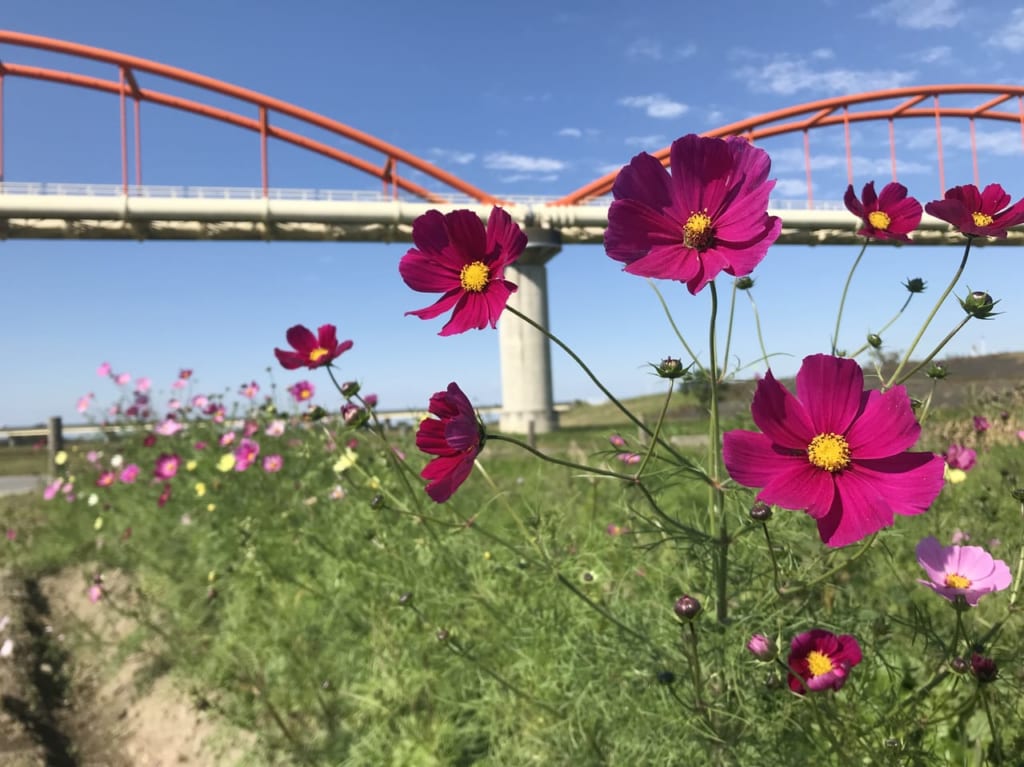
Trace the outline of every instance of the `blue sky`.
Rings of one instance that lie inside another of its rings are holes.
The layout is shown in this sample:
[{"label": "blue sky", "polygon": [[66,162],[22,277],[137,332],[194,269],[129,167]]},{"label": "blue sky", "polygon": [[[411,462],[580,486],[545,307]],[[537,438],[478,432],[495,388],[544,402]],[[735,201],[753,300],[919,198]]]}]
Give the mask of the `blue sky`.
[{"label": "blue sky", "polygon": [[[764,3],[625,2],[478,4],[447,2],[143,2],[6,0],[2,27],[125,52],[198,72],[293,102],[396,144],[495,194],[562,195],[625,163],[638,151],[661,149],[680,135],[824,97],[888,87],[965,82],[1018,84],[1024,58],[1024,5],[998,0],[886,0],[853,4],[822,0]],[[489,330],[440,339],[441,322],[402,316],[430,300],[405,288],[396,269],[407,245],[276,243],[67,242],[11,240],[0,243],[0,360],[0,424],[27,425],[57,414],[76,422],[75,400],[90,391],[108,403],[118,392],[94,373],[100,362],[152,380],[162,396],[180,367],[194,368],[196,391],[232,391],[251,379],[288,386],[300,377],[277,367],[272,354],[290,324],[334,323],[356,346],[341,359],[341,374],[380,394],[382,408],[424,407],[430,394],[456,379],[478,405],[500,400],[497,335]],[[550,325],[623,396],[656,390],[645,363],[683,354],[646,282],[627,275],[596,246],[567,246],[549,265]],[[118,105],[114,97],[7,77],[3,90],[5,180],[119,183]],[[827,350],[837,300],[855,248],[776,246],[754,274],[769,349],[791,355],[778,358],[777,370],[793,372],[804,354]],[[258,143],[253,135],[199,118],[143,104],[143,181],[148,184],[259,186]],[[960,259],[956,248],[870,248],[851,296],[841,346],[852,347],[889,318],[906,296],[899,282],[920,275],[931,288],[885,338],[887,348],[903,349]],[[959,288],[985,289],[1004,300],[997,321],[971,324],[950,349],[962,354],[1020,349],[1020,302],[1009,289],[1024,277],[1017,249],[978,249]],[[271,144],[271,185],[279,187],[377,190],[380,182],[314,156]],[[903,121],[897,126],[900,178],[923,203],[940,197],[932,123]],[[980,122],[980,183],[1000,182],[1017,198],[1024,193],[1020,127]],[[842,132],[811,133],[815,199],[839,201],[847,183]],[[888,137],[884,123],[854,130],[855,184],[889,181]],[[766,139],[780,199],[806,196],[801,138]],[[676,320],[697,352],[706,351],[707,294],[691,297],[680,284],[663,284]],[[943,124],[947,186],[972,182],[964,122]],[[116,77],[114,68],[0,45],[0,60]],[[555,399],[593,399],[598,392],[554,349]],[[733,353],[744,364],[758,356],[747,303],[739,307]],[[930,338],[940,338],[960,317],[956,306],[940,314]],[[189,90],[143,75],[141,85],[192,96]],[[312,377],[325,394],[326,377]]]}]

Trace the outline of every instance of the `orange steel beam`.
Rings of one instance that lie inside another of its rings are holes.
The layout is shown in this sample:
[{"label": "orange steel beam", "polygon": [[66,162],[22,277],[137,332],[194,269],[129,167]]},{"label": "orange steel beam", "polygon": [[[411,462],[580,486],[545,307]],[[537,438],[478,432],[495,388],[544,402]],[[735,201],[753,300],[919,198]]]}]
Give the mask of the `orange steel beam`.
[{"label": "orange steel beam", "polygon": [[[144,72],[180,82],[243,101],[298,120],[351,140],[404,163],[455,190],[485,204],[501,204],[502,200],[472,185],[413,154],[371,135],[335,120],[277,98],[183,69],[141,58],[104,49],[47,37],[0,29],[0,43],[64,54],[111,64],[124,71]],[[155,92],[139,88],[137,92],[140,99],[210,116],[215,112],[220,113],[219,119],[238,125],[246,118],[192,101],[165,95],[162,101],[153,98]],[[310,139],[288,141],[305,147],[380,178],[379,168],[344,152],[328,151],[330,147]],[[402,188],[431,202],[445,202],[438,195],[428,192],[417,185],[401,183]],[[39,78],[72,85],[83,85],[82,76],[62,72],[62,78],[52,76]],[[4,63],[6,74],[18,74],[33,68]],[[267,134],[279,138],[286,134],[296,138],[300,135],[290,131],[279,132],[269,125]],[[114,82],[114,93],[124,93],[123,86]],[[228,113],[238,119],[224,120]],[[110,89],[94,85],[88,86],[101,90]],[[259,130],[259,120],[251,120]]]},{"label": "orange steel beam", "polygon": [[[141,89],[139,93],[140,99],[156,104],[189,112],[260,133],[262,125],[260,120],[239,115],[228,110],[147,89]],[[7,74],[86,88],[114,94],[120,93],[121,85],[117,82],[85,75],[22,65],[7,64],[4,69]],[[266,130],[268,136],[284,141],[341,162],[379,178],[381,170],[370,162],[318,141],[289,130],[267,125]],[[399,185],[405,190],[429,202],[443,204],[447,201],[438,195],[412,182],[398,178]]]},{"label": "orange steel beam", "polygon": [[[980,118],[1020,123],[1024,140],[1024,102],[1019,113],[999,111],[993,108],[1014,97],[1024,97],[1024,86],[981,84],[961,84],[905,87],[830,98],[793,106],[734,122],[700,134],[713,137],[742,136],[752,141],[783,134],[802,132],[811,128],[818,129],[834,125],[900,118]],[[555,201],[553,205],[579,204],[610,193],[618,171],[613,171]],[[937,99],[941,95],[981,95],[992,95],[991,99],[976,107],[917,106],[930,98]],[[862,111],[850,111],[850,107],[901,98],[900,104],[883,108],[878,107]],[[668,166],[670,146],[651,154]],[[895,158],[893,153],[893,172],[895,176]],[[939,163],[943,163],[940,146]]]}]

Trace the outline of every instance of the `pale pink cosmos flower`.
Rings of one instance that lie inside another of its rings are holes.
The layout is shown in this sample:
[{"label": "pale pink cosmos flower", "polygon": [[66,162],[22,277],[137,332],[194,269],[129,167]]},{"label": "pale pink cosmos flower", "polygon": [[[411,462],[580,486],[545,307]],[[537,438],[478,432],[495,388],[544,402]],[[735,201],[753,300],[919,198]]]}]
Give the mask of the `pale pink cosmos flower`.
[{"label": "pale pink cosmos flower", "polygon": [[960,545],[968,542],[971,538],[970,534],[958,528],[954,530],[951,539],[952,544],[956,545]]},{"label": "pale pink cosmos flower", "polygon": [[140,472],[140,468],[137,464],[131,463],[124,467],[120,473],[119,478],[120,482],[124,484],[133,484],[136,480]]},{"label": "pale pink cosmos flower", "polygon": [[181,431],[184,427],[181,423],[177,422],[174,418],[170,416],[153,429],[155,433],[162,436],[172,436]]},{"label": "pale pink cosmos flower", "polygon": [[171,388],[175,390],[179,390],[183,389],[187,386],[187,382],[182,379],[177,379],[171,384]]},{"label": "pale pink cosmos flower", "polygon": [[135,390],[141,394],[144,394],[148,392],[152,385],[152,380],[148,377],[138,377],[135,382]]},{"label": "pale pink cosmos flower", "polygon": [[91,392],[79,398],[76,405],[77,412],[84,413],[88,410],[95,395]]},{"label": "pale pink cosmos flower", "polygon": [[63,478],[58,478],[46,486],[43,493],[44,500],[52,500],[61,489],[64,483]]},{"label": "pale pink cosmos flower", "polygon": [[89,588],[87,592],[88,597],[91,603],[96,603],[102,598],[103,594],[102,587],[98,584],[94,583]]},{"label": "pale pink cosmos flower", "polygon": [[173,398],[168,401],[168,409],[173,410],[178,410],[182,408],[182,403],[179,399]]},{"label": "pale pink cosmos flower", "polygon": [[220,446],[224,447],[233,444],[236,438],[236,435],[234,431],[230,431],[220,436],[219,441]]},{"label": "pale pink cosmos flower", "polygon": [[195,408],[202,409],[206,407],[209,403],[209,399],[206,395],[198,394],[191,399],[191,403]]},{"label": "pale pink cosmos flower", "polygon": [[928,587],[951,602],[956,602],[961,596],[969,606],[976,606],[980,598],[986,594],[1006,589],[1011,584],[1012,578],[1009,568],[1003,560],[996,560],[982,548],[977,546],[942,546],[935,537],[926,537],[919,542],[916,548],[917,560],[928,576],[928,580],[918,579],[919,583]]},{"label": "pale pink cosmos flower", "polygon": [[264,456],[263,463],[263,468],[266,473],[274,473],[280,471],[283,466],[283,458],[277,454]]},{"label": "pale pink cosmos flower", "polygon": [[132,377],[129,373],[121,373],[114,376],[114,380],[116,384],[121,385],[125,385],[130,382]]},{"label": "pale pink cosmos flower", "polygon": [[98,463],[100,458],[102,457],[102,453],[94,450],[89,450],[86,454],[86,458],[88,462],[94,465]]},{"label": "pale pink cosmos flower", "polygon": [[282,436],[285,431],[286,423],[283,419],[273,419],[266,428],[264,432],[266,436],[277,437]]},{"label": "pale pink cosmos flower", "polygon": [[107,362],[103,362],[97,369],[97,375],[101,377],[107,377],[111,375],[112,370],[111,365]]},{"label": "pale pink cosmos flower", "polygon": [[250,383],[241,385],[240,394],[249,399],[253,399],[260,392],[260,388],[256,381],[251,381]]}]

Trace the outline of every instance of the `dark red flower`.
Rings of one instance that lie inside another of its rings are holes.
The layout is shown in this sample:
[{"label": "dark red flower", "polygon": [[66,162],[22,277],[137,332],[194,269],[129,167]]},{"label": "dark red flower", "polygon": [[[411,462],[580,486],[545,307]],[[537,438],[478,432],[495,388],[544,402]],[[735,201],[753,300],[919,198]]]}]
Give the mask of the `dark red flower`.
[{"label": "dark red flower", "polygon": [[689,134],[672,143],[670,154],[671,176],[657,158],[642,152],[620,171],[612,189],[614,199],[609,209],[604,246],[609,257],[626,264],[623,270],[636,275],[685,282],[690,293],[695,294],[722,271],[734,276],[749,275],[781,232],[782,220],[767,214],[769,195],[776,182],[767,180],[771,162],[767,153],[739,137],[720,139]]},{"label": "dark red flower", "polygon": [[858,230],[858,234],[869,238],[895,240],[910,242],[908,235],[918,226],[922,217],[922,206],[915,198],[907,196],[907,188],[896,182],[892,182],[883,187],[881,194],[876,196],[873,180],[864,185],[860,200],[856,197],[853,186],[849,185],[844,197],[846,208],[852,213],[862,219],[863,227]]},{"label": "dark red flower", "polygon": [[857,640],[851,635],[836,635],[824,629],[814,629],[797,636],[792,640],[787,665],[790,670],[788,681],[790,689],[800,695],[809,691],[815,692],[827,689],[839,690],[845,683],[849,670],[862,661],[862,654]]},{"label": "dark red flower", "polygon": [[484,432],[468,399],[456,383],[451,382],[445,391],[435,393],[430,399],[429,412],[436,418],[427,418],[421,422],[416,437],[417,447],[425,453],[437,456],[424,467],[420,475],[429,481],[425,491],[437,503],[445,502],[469,476],[476,458],[483,446],[485,437]]},{"label": "dark red flower", "polygon": [[443,294],[435,303],[422,309],[405,313],[430,320],[451,309],[452,315],[439,334],[443,336],[455,334],[474,328],[494,327],[510,296],[518,288],[504,278],[504,270],[521,255],[527,244],[527,236],[504,209],[494,207],[490,213],[486,229],[477,214],[469,210],[458,210],[445,214],[433,209],[416,219],[413,225],[414,246],[400,261],[399,271],[406,284],[415,291]]},{"label": "dark red flower", "polygon": [[352,347],[353,343],[350,339],[340,343],[337,341],[336,326],[329,324],[319,326],[316,337],[309,329],[302,325],[295,325],[286,331],[286,339],[295,351],[274,348],[274,353],[281,365],[290,370],[302,367],[313,368],[330,365],[333,360]]},{"label": "dark red flower", "polygon": [[1008,228],[1024,222],[1024,199],[1007,208],[1012,199],[999,184],[989,184],[981,193],[975,185],[966,185],[954,187],[946,191],[943,200],[930,202],[924,207],[927,213],[950,223],[963,234],[969,236],[988,236],[1002,238],[1006,238]]}]

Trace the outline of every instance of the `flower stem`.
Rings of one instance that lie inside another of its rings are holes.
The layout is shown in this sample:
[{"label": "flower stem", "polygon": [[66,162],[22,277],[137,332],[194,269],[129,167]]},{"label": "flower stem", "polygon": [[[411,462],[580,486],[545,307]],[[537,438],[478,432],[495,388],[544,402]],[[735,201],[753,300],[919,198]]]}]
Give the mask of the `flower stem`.
[{"label": "flower stem", "polygon": [[524,442],[512,437],[499,433],[488,433],[487,437],[488,441],[504,441],[515,445],[548,462],[585,472],[620,479],[633,484],[637,480],[634,476],[589,466],[558,458],[544,453]]},{"label": "flower stem", "polygon": [[657,286],[652,280],[648,280],[658,299],[674,332],[700,373],[706,375],[706,371],[696,354],[692,351],[675,322],[667,303]]},{"label": "flower stem", "polygon": [[948,333],[929,355],[911,370],[892,382],[892,385],[898,385],[908,380],[926,365],[930,363],[934,358],[944,347],[967,323],[973,317],[967,314],[953,330]]},{"label": "flower stem", "polygon": [[763,337],[762,327],[756,303],[753,297],[751,288],[746,291],[749,300],[751,305],[754,317],[756,331],[760,348],[762,355],[762,359],[766,367],[769,367],[768,357],[769,357]]},{"label": "flower stem", "polygon": [[[902,315],[915,295],[911,292],[902,306],[893,316],[890,320],[883,325],[875,334],[881,337]],[[868,349],[870,345],[868,343],[864,343],[855,351],[848,355],[851,358],[855,358]]]},{"label": "flower stem", "polygon": [[836,356],[838,348],[838,337],[845,304],[848,293],[854,274],[860,263],[865,253],[869,241],[866,237],[864,243],[853,264],[848,274],[843,290],[837,313],[836,323],[831,345],[831,354]]},{"label": "flower stem", "polygon": [[710,290],[711,312],[709,327],[709,362],[708,377],[710,390],[709,437],[708,466],[710,471],[709,500],[709,511],[713,530],[717,521],[718,532],[715,568],[716,602],[716,617],[720,624],[726,623],[728,614],[728,599],[727,588],[729,539],[724,503],[724,493],[720,479],[722,475],[721,454],[721,428],[719,412],[719,371],[716,341],[716,326],[718,303],[716,285],[714,281],[708,284]]},{"label": "flower stem", "polygon": [[702,694],[702,674],[700,662],[698,635],[692,619],[688,624],[689,632],[689,642],[688,655],[690,655],[690,665],[694,688],[695,701],[698,709],[704,711],[706,708]]},{"label": "flower stem", "polygon": [[973,238],[968,236],[964,253],[959,266],[950,282],[938,300],[911,344],[908,348],[903,358],[892,375],[888,383],[883,386],[883,390],[889,390],[909,361],[912,354],[932,321],[962,275],[967,263]]},{"label": "flower stem", "polygon": [[777,594],[781,594],[779,578],[779,570],[776,556],[772,544],[767,524],[762,524],[767,545],[772,565],[773,573],[773,581],[775,590]]},{"label": "flower stem", "polygon": [[723,378],[725,377],[729,362],[730,349],[733,330],[735,309],[738,290],[735,280],[733,283],[730,302],[729,315],[726,336],[725,349],[723,355]]},{"label": "flower stem", "polygon": [[653,454],[660,434],[675,387],[674,381],[669,378],[669,384],[665,399],[652,435],[651,441],[635,476],[639,479]]}]

